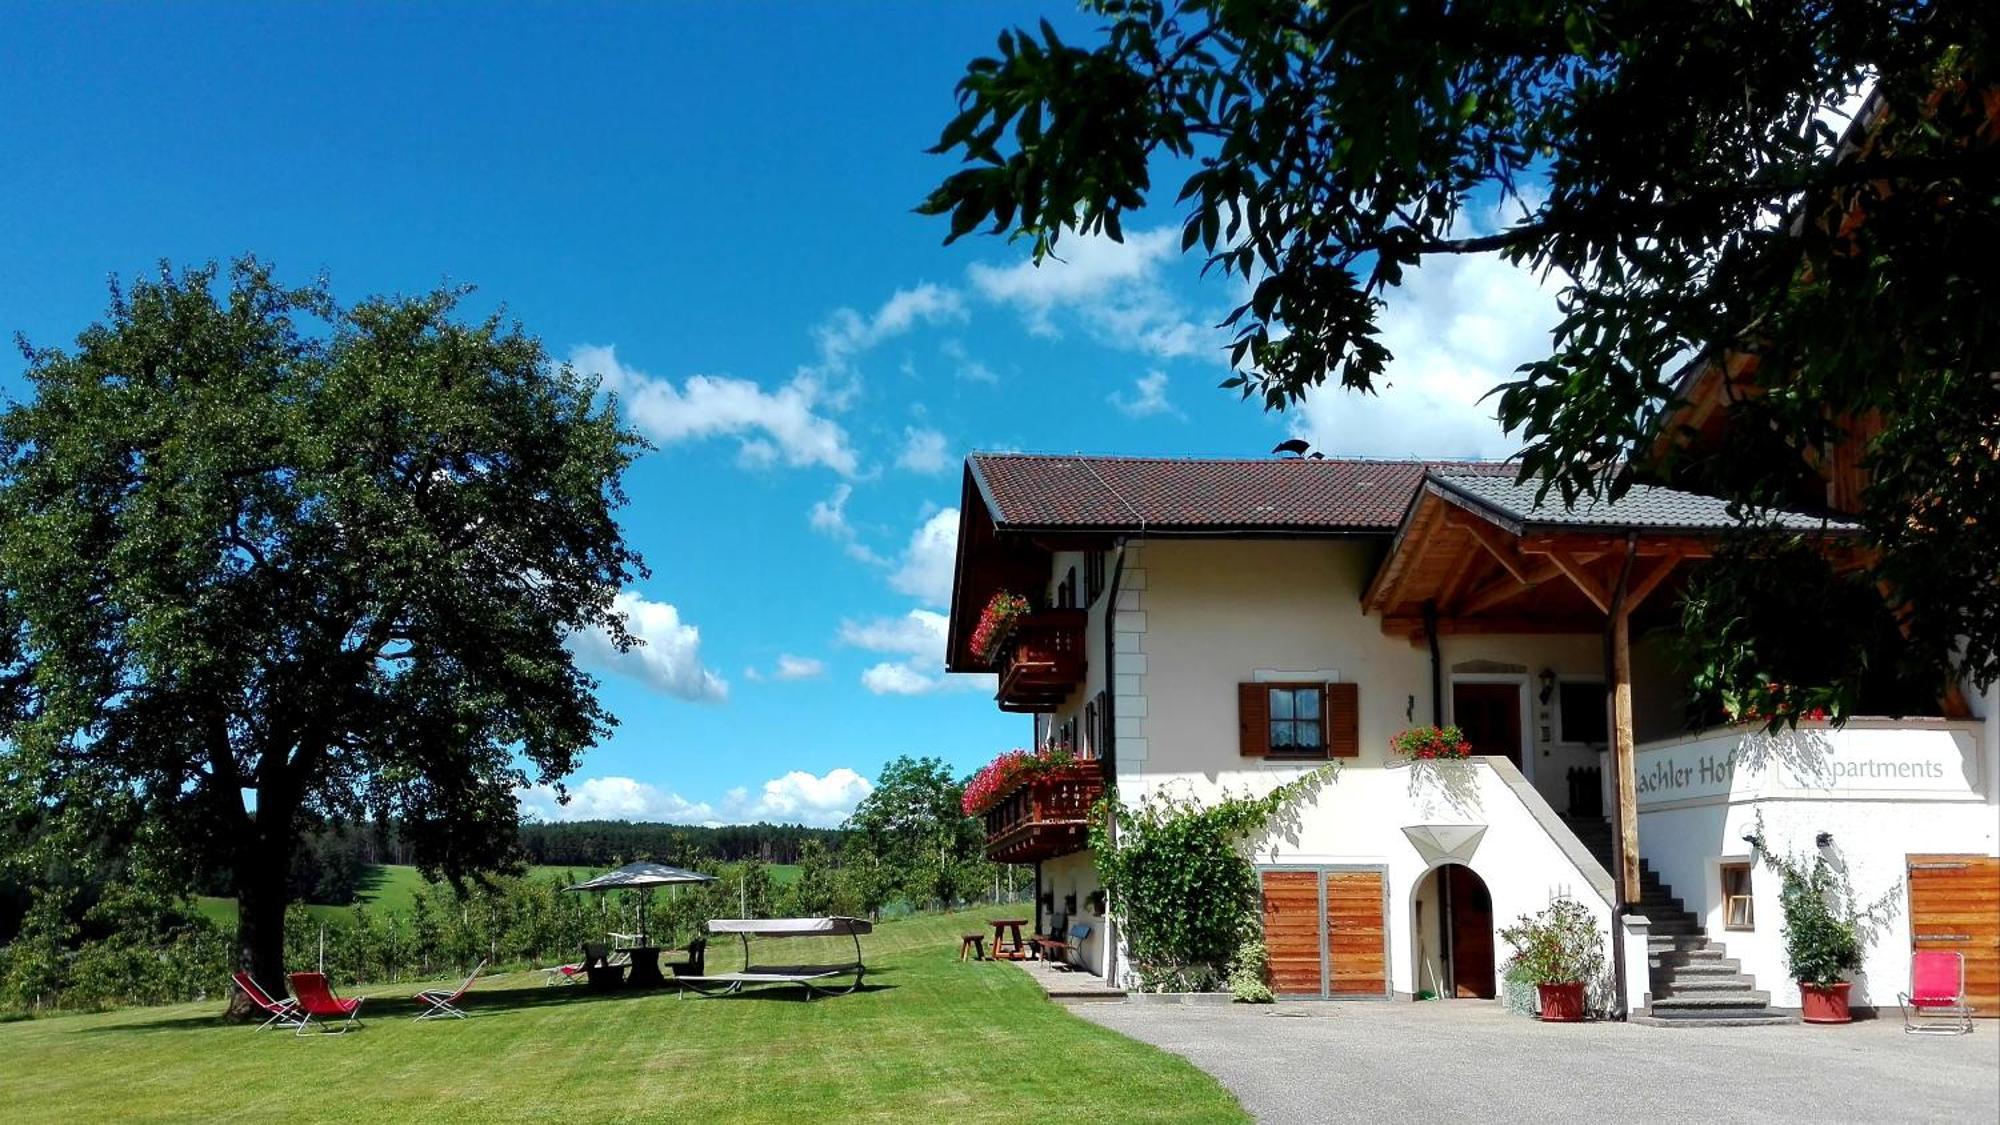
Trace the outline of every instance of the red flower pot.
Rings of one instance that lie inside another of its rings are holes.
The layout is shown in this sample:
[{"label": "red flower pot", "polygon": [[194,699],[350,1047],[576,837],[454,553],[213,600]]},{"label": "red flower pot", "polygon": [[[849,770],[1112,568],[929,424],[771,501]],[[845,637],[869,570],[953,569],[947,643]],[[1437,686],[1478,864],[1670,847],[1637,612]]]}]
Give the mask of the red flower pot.
[{"label": "red flower pot", "polygon": [[1838,982],[1824,985],[1799,982],[1802,999],[1802,1018],[1804,1022],[1822,1024],[1842,1024],[1851,1022],[1849,999],[1850,982]]},{"label": "red flower pot", "polygon": [[1539,1018],[1545,1022],[1581,1022],[1585,1017],[1585,984],[1581,982],[1538,985],[1541,1012]]}]

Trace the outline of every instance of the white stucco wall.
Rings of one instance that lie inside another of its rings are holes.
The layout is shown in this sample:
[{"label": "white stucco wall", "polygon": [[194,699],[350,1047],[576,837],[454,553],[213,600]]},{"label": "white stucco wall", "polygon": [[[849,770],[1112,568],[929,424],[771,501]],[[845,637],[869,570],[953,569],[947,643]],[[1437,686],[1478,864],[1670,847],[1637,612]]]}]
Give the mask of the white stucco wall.
[{"label": "white stucco wall", "polygon": [[[1106,920],[1101,913],[1093,909],[1091,895],[1102,888],[1093,863],[1094,853],[1087,850],[1045,861],[1041,867],[1042,890],[1052,895],[1053,912],[1062,913],[1067,896],[1075,896],[1077,909],[1066,918],[1065,927],[1081,922],[1091,928],[1082,948],[1082,959],[1093,973],[1105,975]],[[1044,926],[1053,927],[1055,923],[1049,911],[1044,910]]]},{"label": "white stucco wall", "polygon": [[[1697,917],[1779,1007],[1797,1008],[1801,1000],[1784,962],[1778,875],[1760,861],[1753,866],[1754,930],[1725,930],[1719,871],[1722,862],[1754,859],[1743,837],[1761,829],[1772,852],[1810,858],[1819,832],[1832,833],[1828,855],[1843,865],[1858,902],[1865,905],[1887,895],[1891,911],[1868,948],[1850,1000],[1857,1005],[1892,1005],[1906,982],[1910,944],[1906,865],[1909,854],[2000,855],[2000,810],[1993,781],[2000,766],[1990,722],[1856,719],[1841,731],[1810,723],[1800,733],[1772,739],[1736,728],[1640,746],[1635,765],[1641,784],[1640,853]],[[1738,757],[1725,782],[1713,779],[1732,751]]]}]

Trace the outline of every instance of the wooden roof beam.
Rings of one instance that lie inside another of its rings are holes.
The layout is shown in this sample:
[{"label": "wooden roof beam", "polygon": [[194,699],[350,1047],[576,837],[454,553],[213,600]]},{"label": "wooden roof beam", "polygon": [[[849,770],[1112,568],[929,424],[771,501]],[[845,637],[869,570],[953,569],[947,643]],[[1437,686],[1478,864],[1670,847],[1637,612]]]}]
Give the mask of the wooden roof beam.
[{"label": "wooden roof beam", "polygon": [[1603,613],[1610,614],[1614,595],[1612,585],[1591,572],[1583,561],[1566,551],[1558,548],[1551,548],[1548,553],[1551,562],[1565,574],[1580,591]]},{"label": "wooden roof beam", "polygon": [[1524,557],[1516,539],[1493,524],[1459,510],[1453,510],[1447,518],[1447,522],[1467,532],[1519,581],[1526,583],[1526,576],[1530,564]]}]

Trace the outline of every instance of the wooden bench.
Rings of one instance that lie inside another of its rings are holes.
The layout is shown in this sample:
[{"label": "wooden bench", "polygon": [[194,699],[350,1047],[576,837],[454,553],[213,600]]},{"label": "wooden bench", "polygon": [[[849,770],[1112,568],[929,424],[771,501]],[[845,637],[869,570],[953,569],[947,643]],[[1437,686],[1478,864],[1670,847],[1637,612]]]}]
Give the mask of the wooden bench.
[{"label": "wooden bench", "polygon": [[1043,960],[1072,969],[1082,969],[1080,961],[1082,946],[1090,932],[1089,924],[1077,923],[1069,927],[1065,939],[1038,936],[1033,942]]}]

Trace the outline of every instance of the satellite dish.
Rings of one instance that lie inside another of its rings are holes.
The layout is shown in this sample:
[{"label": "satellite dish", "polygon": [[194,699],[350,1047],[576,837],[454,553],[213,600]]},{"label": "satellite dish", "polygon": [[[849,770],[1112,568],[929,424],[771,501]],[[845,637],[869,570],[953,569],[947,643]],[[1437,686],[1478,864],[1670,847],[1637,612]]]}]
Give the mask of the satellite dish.
[{"label": "satellite dish", "polygon": [[1280,453],[1301,456],[1305,454],[1311,446],[1305,439],[1293,438],[1282,442],[1273,448],[1272,452],[1276,454]]}]

